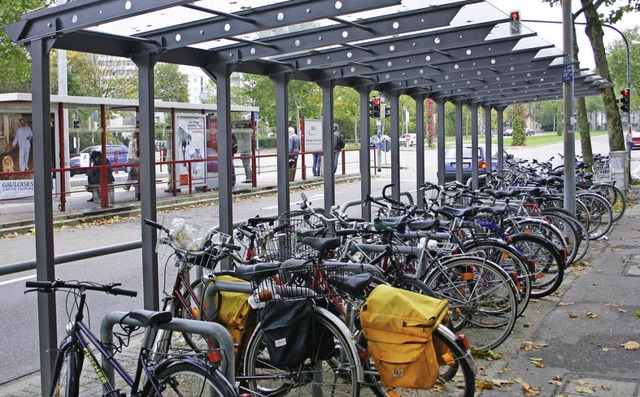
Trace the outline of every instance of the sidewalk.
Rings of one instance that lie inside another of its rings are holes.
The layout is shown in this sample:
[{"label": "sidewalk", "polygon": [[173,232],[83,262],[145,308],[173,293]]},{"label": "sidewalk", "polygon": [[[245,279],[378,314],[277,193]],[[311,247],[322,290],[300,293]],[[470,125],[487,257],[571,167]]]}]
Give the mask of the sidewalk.
[{"label": "sidewalk", "polygon": [[623,218],[614,225],[607,239],[593,242],[587,256],[578,264],[570,268],[560,289],[552,296],[532,301],[516,324],[514,331],[505,344],[496,349],[497,356],[492,360],[477,358],[479,386],[476,394],[483,397],[502,396],[545,396],[640,397],[640,352],[637,347],[640,340],[640,253],[638,249],[640,241],[640,186],[631,186],[627,210]]}]

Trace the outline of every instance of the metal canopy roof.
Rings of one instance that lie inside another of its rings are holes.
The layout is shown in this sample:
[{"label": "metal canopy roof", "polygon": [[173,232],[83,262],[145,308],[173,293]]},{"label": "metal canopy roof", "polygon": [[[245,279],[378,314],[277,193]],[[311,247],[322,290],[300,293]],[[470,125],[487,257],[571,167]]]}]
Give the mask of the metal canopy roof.
[{"label": "metal canopy roof", "polygon": [[[142,53],[157,53],[159,61],[207,68],[212,65],[228,64],[235,71],[266,75],[289,74],[295,79],[355,87],[364,86],[377,90],[492,106],[559,98],[562,94],[561,73],[570,62],[566,61],[561,51],[522,26],[522,34],[511,34],[508,16],[484,0],[334,0],[242,1],[237,4],[220,4],[214,0],[191,1],[161,0],[80,0],[25,15],[20,22],[5,28],[12,40],[25,43],[41,38],[54,38],[53,47],[64,49],[127,57]],[[594,95],[608,83],[599,78],[585,80],[590,73],[575,71],[575,96]]]}]

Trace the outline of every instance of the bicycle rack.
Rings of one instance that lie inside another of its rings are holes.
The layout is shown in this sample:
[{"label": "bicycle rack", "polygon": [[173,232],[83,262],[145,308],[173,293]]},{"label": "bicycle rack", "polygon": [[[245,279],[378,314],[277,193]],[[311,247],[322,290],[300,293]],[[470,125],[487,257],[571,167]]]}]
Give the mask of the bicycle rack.
[{"label": "bicycle rack", "polygon": [[[234,343],[230,334],[221,324],[210,322],[177,318],[173,318],[171,322],[157,326],[160,329],[172,331],[193,333],[201,335],[217,341],[224,353],[221,368],[224,375],[233,386],[235,383],[235,366]],[[143,326],[140,322],[129,317],[125,317],[128,312],[120,311],[113,311],[105,316],[101,322],[100,333],[102,342],[107,345],[113,342],[113,325],[122,323],[133,326]],[[114,380],[114,372],[112,367],[103,358],[103,367],[108,378],[113,384]]]}]

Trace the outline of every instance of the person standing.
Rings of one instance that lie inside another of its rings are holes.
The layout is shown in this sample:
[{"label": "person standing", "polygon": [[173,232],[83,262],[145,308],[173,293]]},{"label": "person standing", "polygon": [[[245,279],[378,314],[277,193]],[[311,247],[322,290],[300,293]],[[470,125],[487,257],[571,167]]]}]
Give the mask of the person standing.
[{"label": "person standing", "polygon": [[345,142],[339,130],[339,127],[337,123],[334,123],[333,128],[333,140],[334,144],[333,163],[333,168],[334,174],[337,170],[338,162],[339,161],[340,153],[345,147]]},{"label": "person standing", "polygon": [[[127,163],[134,164],[139,162],[139,148],[138,144],[139,138],[139,131],[134,131],[131,139],[129,143],[127,157]],[[136,195],[137,197],[137,186],[138,174],[137,167],[133,166],[129,166],[127,181],[137,183],[133,186],[135,186]],[[124,189],[128,191],[131,187],[131,183],[124,186]]]},{"label": "person standing", "polygon": [[314,176],[320,176],[321,174],[321,164],[322,154],[320,153],[313,153],[313,158],[312,171]]},{"label": "person standing", "polygon": [[19,123],[20,127],[16,130],[16,134],[13,142],[11,146],[12,150],[17,144],[19,147],[19,163],[20,171],[24,171],[28,170],[28,164],[30,152],[32,138],[33,134],[31,129],[24,118],[20,118]]},{"label": "person standing", "polygon": [[289,171],[289,181],[294,181],[297,167],[297,162],[298,154],[300,150],[300,139],[297,135],[294,127],[289,127],[288,132],[289,132],[288,143],[288,149],[289,157],[288,161]]}]

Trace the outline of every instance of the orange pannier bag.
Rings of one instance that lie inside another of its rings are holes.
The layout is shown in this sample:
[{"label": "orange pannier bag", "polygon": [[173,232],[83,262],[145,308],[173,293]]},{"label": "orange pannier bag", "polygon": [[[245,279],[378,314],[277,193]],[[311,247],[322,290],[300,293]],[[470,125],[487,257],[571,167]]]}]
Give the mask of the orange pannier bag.
[{"label": "orange pannier bag", "polygon": [[360,312],[361,323],[370,354],[380,375],[381,383],[386,387],[425,389],[432,388],[439,375],[439,355],[446,355],[446,352],[437,352],[431,335],[446,315],[449,305],[447,301],[384,285],[379,285],[370,294]]}]

